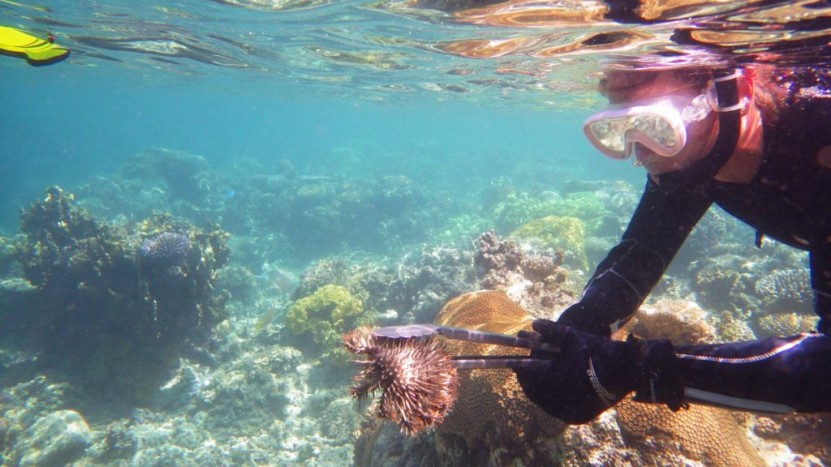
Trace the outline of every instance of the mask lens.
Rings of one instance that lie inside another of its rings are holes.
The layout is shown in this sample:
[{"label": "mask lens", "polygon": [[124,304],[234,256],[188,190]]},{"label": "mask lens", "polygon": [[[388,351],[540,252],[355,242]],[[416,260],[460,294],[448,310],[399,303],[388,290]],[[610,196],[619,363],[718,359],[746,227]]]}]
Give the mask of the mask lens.
[{"label": "mask lens", "polygon": [[654,150],[657,145],[666,148],[674,148],[679,142],[676,130],[666,118],[655,114],[642,114],[617,117],[601,118],[588,123],[587,128],[593,137],[589,139],[597,146],[601,146],[607,150],[619,154],[622,159],[629,143],[635,141],[639,142]]}]

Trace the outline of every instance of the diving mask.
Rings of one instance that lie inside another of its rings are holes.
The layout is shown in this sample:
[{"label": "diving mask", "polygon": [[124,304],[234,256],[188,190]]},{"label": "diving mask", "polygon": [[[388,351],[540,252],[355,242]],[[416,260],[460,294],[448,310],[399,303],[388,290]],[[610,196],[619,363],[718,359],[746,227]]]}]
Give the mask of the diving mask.
[{"label": "diving mask", "polygon": [[692,98],[681,96],[666,96],[627,103],[625,107],[613,107],[589,117],[584,124],[583,131],[589,141],[603,154],[613,159],[625,159],[634,153],[636,143],[641,144],[659,156],[670,157],[677,155],[687,142],[687,127],[692,123],[703,120],[713,109],[710,100],[705,93]]}]

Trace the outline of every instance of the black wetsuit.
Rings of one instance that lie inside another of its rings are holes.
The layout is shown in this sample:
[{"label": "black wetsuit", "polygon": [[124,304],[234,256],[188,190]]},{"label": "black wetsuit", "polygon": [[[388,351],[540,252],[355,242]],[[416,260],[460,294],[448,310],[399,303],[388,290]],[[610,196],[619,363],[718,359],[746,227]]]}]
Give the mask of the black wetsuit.
[{"label": "black wetsuit", "polygon": [[[669,190],[649,178],[644,194],[620,242],[599,265],[588,284],[580,301],[564,313],[559,321],[587,331],[607,335],[629,320],[659,280],[694,226],[713,203],[756,229],[760,234],[809,252],[815,309],[821,319],[817,330],[831,336],[831,168],[820,165],[816,157],[821,148],[831,145],[831,95],[824,97],[817,95],[821,88],[791,83],[791,97],[774,124],[765,124],[763,161],[755,178],[748,184],[725,183],[712,180],[695,189]],[[795,395],[791,388],[813,387],[827,391],[831,388],[831,337],[817,335],[806,341],[780,340],[723,350],[746,361],[777,349],[792,353],[781,357],[791,362],[799,362],[799,369],[779,383],[784,387],[769,389],[780,392],[759,397],[770,403],[782,403],[801,411],[830,410],[828,392],[797,391]],[[769,369],[762,364],[748,372],[725,368],[722,363],[715,371],[720,378],[710,378],[705,367],[699,375],[705,390],[715,390],[712,381],[718,381],[731,396],[756,398],[755,390],[747,385],[763,383]],[[689,348],[696,353],[709,352],[705,349]],[[693,362],[694,366],[703,366],[702,362]],[[742,386],[731,390],[730,384]]]}]

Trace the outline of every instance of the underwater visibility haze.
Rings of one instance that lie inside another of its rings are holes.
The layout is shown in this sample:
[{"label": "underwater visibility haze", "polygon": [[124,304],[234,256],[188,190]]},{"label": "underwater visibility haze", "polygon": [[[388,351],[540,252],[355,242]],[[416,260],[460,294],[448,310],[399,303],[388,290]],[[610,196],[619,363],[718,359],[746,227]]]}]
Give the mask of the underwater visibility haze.
[{"label": "underwater visibility haze", "polygon": [[[472,304],[451,300],[475,290],[525,290],[518,300],[531,315],[551,317],[576,300],[595,266],[619,239],[644,187],[644,169],[601,156],[583,137],[582,121],[607,104],[596,85],[609,64],[643,64],[647,55],[679,67],[710,63],[715,59],[809,71],[828,80],[831,7],[819,1],[604,1],[346,0],[16,1],[0,0],[0,23],[69,49],[65,59],[41,66],[7,50],[0,58],[0,411],[0,465],[640,465],[823,465],[831,462],[831,421],[821,416],[768,416],[701,407],[679,412],[624,404],[588,425],[566,426],[529,403],[509,371],[472,370],[460,389],[452,413],[436,428],[414,437],[378,417],[372,397],[357,403],[350,394],[355,368],[341,335],[358,327],[426,323],[475,328],[484,322],[497,323],[486,330],[516,335],[528,317],[500,296]],[[805,254],[769,240],[756,249],[754,231],[714,208],[704,217],[636,318],[641,333],[682,343],[728,342],[810,331],[815,325]],[[457,342],[456,353],[477,351]]]}]

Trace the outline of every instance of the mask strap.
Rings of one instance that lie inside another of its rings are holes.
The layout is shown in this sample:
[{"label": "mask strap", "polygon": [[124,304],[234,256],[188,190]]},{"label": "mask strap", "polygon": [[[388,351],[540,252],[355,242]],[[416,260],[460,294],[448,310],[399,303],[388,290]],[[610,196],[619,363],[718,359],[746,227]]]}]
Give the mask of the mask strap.
[{"label": "mask strap", "polygon": [[713,103],[715,112],[728,112],[736,110],[744,110],[749,101],[748,97],[740,97],[735,104],[726,104],[722,105],[722,101],[718,96],[717,89],[718,83],[734,80],[737,83],[744,75],[742,71],[737,68],[734,72],[726,76],[713,78],[710,82],[710,84],[716,92],[716,102]]},{"label": "mask strap", "polygon": [[715,89],[719,110],[717,114],[719,119],[719,132],[714,146],[710,153],[697,163],[686,169],[653,176],[659,187],[662,191],[673,192],[680,190],[692,190],[700,187],[710,180],[726,163],[735,150],[740,130],[741,110],[744,104],[740,100],[738,88],[738,79],[743,75],[737,70],[716,71],[716,76],[712,81],[712,85]]}]

